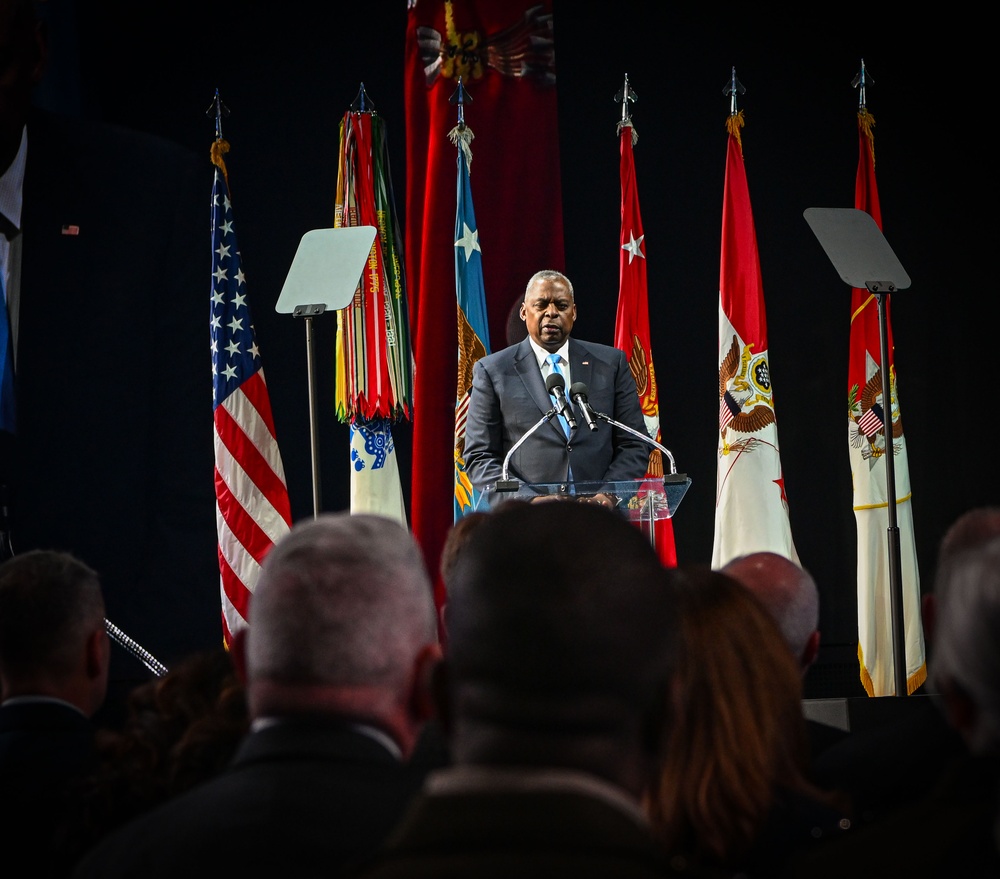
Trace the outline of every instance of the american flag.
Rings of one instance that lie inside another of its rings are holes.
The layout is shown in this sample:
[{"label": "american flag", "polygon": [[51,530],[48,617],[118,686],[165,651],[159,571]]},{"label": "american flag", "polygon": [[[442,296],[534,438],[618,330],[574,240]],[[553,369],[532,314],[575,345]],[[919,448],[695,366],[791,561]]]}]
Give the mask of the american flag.
[{"label": "american flag", "polygon": [[215,482],[217,505],[218,556],[220,565],[223,636],[228,647],[234,633],[247,625],[249,602],[259,576],[261,563],[271,546],[292,527],[290,503],[267,389],[255,335],[236,235],[223,154],[228,150],[228,144],[218,137],[212,148],[212,161],[216,165],[212,196],[212,232],[211,337],[215,442]]}]

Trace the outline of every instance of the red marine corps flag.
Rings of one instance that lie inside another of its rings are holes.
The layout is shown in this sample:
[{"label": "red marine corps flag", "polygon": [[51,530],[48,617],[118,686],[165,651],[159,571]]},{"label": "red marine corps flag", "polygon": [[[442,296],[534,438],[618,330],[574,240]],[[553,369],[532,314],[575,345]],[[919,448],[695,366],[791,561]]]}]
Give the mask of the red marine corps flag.
[{"label": "red marine corps flag", "polygon": [[768,343],[764,296],[755,229],[742,150],[743,112],[736,109],[736,96],[745,90],[736,77],[734,68],[724,93],[731,96],[731,112],[727,120],[728,144],[723,207],[720,280],[719,345],[719,427],[716,512],[712,567],[719,568],[735,557],[752,551],[770,551],[799,562],[792,538],[779,447],[771,377],[768,362]]},{"label": "red marine corps flag", "polygon": [[[618,126],[620,145],[621,212],[619,261],[620,265],[620,285],[615,328],[615,345],[628,355],[631,372],[636,382],[647,433],[662,444],[659,411],[658,392],[651,348],[648,302],[646,247],[638,196],[634,163],[633,148],[638,138],[628,111],[628,103],[637,98],[626,77],[620,97],[622,104],[622,119]],[[664,518],[656,521],[655,545],[663,563],[668,566],[676,566],[677,561],[672,519]],[[646,476],[653,478],[664,477],[664,464],[661,451],[651,446]]]}]

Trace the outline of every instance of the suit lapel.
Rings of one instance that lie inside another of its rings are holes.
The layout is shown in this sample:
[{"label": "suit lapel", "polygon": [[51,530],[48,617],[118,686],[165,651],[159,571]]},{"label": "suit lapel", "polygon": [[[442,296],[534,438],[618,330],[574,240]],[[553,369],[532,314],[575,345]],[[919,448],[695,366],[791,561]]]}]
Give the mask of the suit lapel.
[{"label": "suit lapel", "polygon": [[[539,408],[539,417],[545,414],[552,406],[552,401],[545,387],[534,351],[531,346],[529,339],[526,338],[519,343],[515,356],[515,369],[522,380],[532,399]],[[565,436],[558,421],[555,417],[550,420],[549,425],[561,436]]]},{"label": "suit lapel", "polygon": [[572,383],[582,382],[590,388],[592,382],[593,368],[593,356],[586,346],[571,338],[569,346],[569,357]]}]

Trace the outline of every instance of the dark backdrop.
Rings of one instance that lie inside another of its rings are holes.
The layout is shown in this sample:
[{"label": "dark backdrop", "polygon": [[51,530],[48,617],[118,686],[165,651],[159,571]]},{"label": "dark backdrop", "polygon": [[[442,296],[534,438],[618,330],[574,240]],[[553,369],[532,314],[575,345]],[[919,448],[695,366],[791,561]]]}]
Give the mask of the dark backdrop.
[{"label": "dark backdrop", "polygon": [[[938,539],[948,523],[969,506],[1000,501],[990,432],[997,307],[991,264],[997,238],[990,118],[994,98],[981,24],[947,11],[948,20],[871,18],[855,5],[798,18],[708,3],[680,14],[666,4],[628,0],[596,5],[556,0],[555,31],[567,271],[578,289],[578,336],[612,344],[618,279],[619,186],[616,93],[627,73],[639,99],[631,109],[638,137],[635,158],[648,261],[652,347],[658,374],[664,440],[693,484],[674,521],[679,559],[707,561],[711,555],[716,467],[719,245],[729,99],[722,93],[733,66],[744,87],[744,154],[757,231],[767,308],[770,360],[792,530],[801,557],[821,585],[823,652],[806,694],[857,696],[855,533],[847,442],[846,389],[850,295],[801,215],[807,207],[851,207],[858,154],[854,79],[863,58],[869,72],[868,107],[875,119],[876,168],[886,237],[913,282],[891,298],[900,399],[908,446],[916,537],[924,589],[930,584]],[[308,229],[332,226],[339,121],[363,83],[376,109],[387,121],[396,198],[405,192],[403,77],[406,0],[368,0],[362,3],[225,4],[214,0],[130,3],[114,0],[49,0],[53,12],[75,13],[75,24],[62,19],[57,35],[63,77],[47,84],[63,103],[79,112],[165,135],[205,154],[207,182],[214,121],[205,114],[217,87],[231,114],[223,120],[236,224],[295,517],[312,515],[312,493],[304,328],[273,309],[300,237]],[[334,418],[332,359],[335,317],[315,321],[323,508],[348,507],[348,429]],[[408,500],[411,432],[405,425],[394,430]],[[206,181],[206,305],[208,296],[209,186]],[[210,424],[208,332],[206,324],[206,424]],[[544,234],[523,217],[525,235]],[[477,174],[503,174],[503,169],[477,166]]]}]

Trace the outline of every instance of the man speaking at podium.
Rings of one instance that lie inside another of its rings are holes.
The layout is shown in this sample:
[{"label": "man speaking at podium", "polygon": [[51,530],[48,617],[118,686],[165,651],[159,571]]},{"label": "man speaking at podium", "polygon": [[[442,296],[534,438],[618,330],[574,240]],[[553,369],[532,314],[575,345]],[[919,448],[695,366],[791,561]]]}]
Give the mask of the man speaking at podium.
[{"label": "man speaking at podium", "polygon": [[[624,353],[615,347],[569,338],[577,315],[572,282],[561,272],[543,269],[529,279],[519,313],[529,332],[524,340],[478,360],[474,366],[464,446],[465,467],[475,487],[482,491],[502,478],[504,460],[511,448],[524,438],[509,462],[507,476],[527,483],[606,482],[640,479],[646,472],[649,448],[641,439],[593,414],[598,412],[647,436],[636,386]],[[570,398],[582,388],[591,411]],[[539,426],[538,422],[555,407],[558,413]],[[563,379],[550,377],[557,371]]]}]

